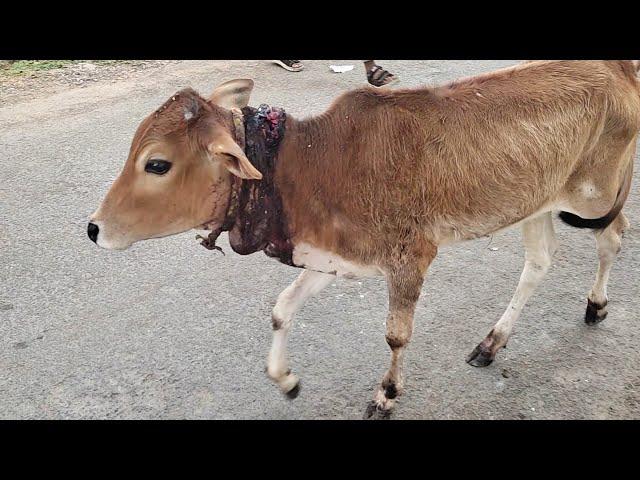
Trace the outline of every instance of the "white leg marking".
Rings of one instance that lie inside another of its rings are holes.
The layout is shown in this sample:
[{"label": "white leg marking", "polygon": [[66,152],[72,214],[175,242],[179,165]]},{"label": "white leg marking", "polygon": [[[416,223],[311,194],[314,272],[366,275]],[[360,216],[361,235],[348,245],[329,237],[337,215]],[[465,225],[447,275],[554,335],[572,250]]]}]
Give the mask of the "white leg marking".
[{"label": "white leg marking", "polygon": [[527,301],[545,276],[551,263],[552,257],[558,246],[552,222],[551,212],[525,222],[522,227],[523,233],[523,241],[525,248],[525,265],[518,286],[508,307],[494,328],[495,338],[499,340],[501,347],[506,343],[515,323]]},{"label": "white leg marking", "polygon": [[[595,233],[599,263],[598,269],[595,282],[588,297],[591,301],[599,305],[604,305],[608,302],[607,291],[607,286],[610,272],[614,261],[621,247],[621,240],[620,236],[614,229],[616,222],[603,230]],[[598,312],[603,313],[606,309],[600,309]]]},{"label": "white leg marking", "polygon": [[267,374],[276,381],[282,390],[286,393],[292,390],[298,383],[297,377],[289,372],[286,350],[288,333],[294,316],[308,298],[317,294],[336,278],[332,275],[308,270],[304,270],[295,281],[280,294],[272,313],[274,330],[273,340],[268,359]]}]

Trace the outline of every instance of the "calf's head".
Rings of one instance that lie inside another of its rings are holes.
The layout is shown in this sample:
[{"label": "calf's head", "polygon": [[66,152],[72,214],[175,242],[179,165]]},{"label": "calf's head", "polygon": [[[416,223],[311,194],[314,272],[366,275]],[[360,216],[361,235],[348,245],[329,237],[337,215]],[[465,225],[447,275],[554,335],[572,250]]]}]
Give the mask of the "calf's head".
[{"label": "calf's head", "polygon": [[127,161],[97,211],[91,216],[88,231],[89,237],[100,246],[109,249],[125,249],[137,241],[180,233],[194,228],[215,229],[225,221],[233,175],[246,179],[262,179],[261,173],[253,167],[235,140],[235,129],[231,110],[246,107],[253,87],[252,80],[233,80],[218,86],[207,100],[189,88],[177,93],[141,123],[134,136]]}]

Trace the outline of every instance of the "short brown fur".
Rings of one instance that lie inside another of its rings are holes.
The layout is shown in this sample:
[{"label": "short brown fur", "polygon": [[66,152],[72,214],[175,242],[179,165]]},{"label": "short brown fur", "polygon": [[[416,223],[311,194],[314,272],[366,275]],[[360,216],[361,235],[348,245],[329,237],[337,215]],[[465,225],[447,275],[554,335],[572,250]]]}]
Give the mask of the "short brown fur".
[{"label": "short brown fur", "polygon": [[[382,381],[367,415],[388,411],[402,390],[402,358],[413,329],[413,315],[426,272],[441,245],[486,235],[522,222],[526,252],[525,269],[513,301],[518,313],[549,267],[557,244],[548,212],[559,209],[586,219],[608,218],[607,226],[597,236],[601,267],[588,302],[605,302],[607,275],[619,246],[619,231],[628,224],[621,211],[629,190],[640,119],[640,89],[636,74],[640,64],[636,61],[535,61],[432,88],[394,90],[359,89],[342,94],[323,115],[304,120],[287,119],[286,133],[277,156],[275,177],[293,246],[304,244],[359,265],[374,265],[385,274],[389,288],[389,308],[386,339],[392,350],[391,366]],[[202,225],[222,225],[229,204],[231,175],[256,179],[262,178],[233,141],[234,128],[230,109],[246,106],[253,82],[239,79],[219,86],[208,101],[187,89],[144,121],[135,136],[127,164],[93,219],[102,222],[100,231],[113,229],[113,248],[124,247],[138,240],[175,233]],[[274,339],[268,372],[286,393],[299,392],[297,380],[287,367],[283,348],[293,313],[305,299],[328,284],[328,276],[307,271],[282,294],[274,311]],[[489,336],[468,358],[473,366],[490,364],[497,349],[505,345],[517,315],[508,310]],[[149,145],[172,158],[175,170],[164,179],[147,179],[139,164],[141,152]]]},{"label": "short brown fur", "polygon": [[[548,205],[561,202],[586,219],[604,215],[612,208],[635,147],[635,137],[640,125],[640,98],[635,73],[623,62],[536,62],[454,83],[454,86],[394,91],[357,90],[344,94],[320,117],[298,122],[290,121],[278,162],[278,182],[295,239],[316,245],[362,263],[384,263],[391,260],[392,247],[417,240],[434,245],[486,235],[518,222]],[[597,201],[587,201],[575,193],[581,183],[589,178],[604,195]]]}]

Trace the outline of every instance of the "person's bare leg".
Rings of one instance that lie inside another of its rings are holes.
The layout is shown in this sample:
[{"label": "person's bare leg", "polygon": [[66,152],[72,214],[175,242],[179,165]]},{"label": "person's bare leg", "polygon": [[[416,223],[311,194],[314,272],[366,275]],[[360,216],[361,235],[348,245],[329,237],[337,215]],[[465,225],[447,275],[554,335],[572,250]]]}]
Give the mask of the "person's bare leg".
[{"label": "person's bare leg", "polygon": [[375,65],[376,67],[375,60],[365,60],[364,63],[364,65],[366,73],[367,73],[372,70],[372,69]]}]

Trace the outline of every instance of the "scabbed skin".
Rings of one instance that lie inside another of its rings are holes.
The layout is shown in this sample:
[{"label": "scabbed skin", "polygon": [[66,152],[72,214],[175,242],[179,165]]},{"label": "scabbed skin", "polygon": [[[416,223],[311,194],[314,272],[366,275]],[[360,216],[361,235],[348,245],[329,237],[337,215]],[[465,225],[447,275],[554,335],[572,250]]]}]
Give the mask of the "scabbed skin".
[{"label": "scabbed skin", "polygon": [[[236,253],[247,255],[263,250],[267,256],[276,258],[283,263],[294,266],[292,258],[293,246],[291,242],[286,224],[286,217],[283,211],[281,198],[274,183],[275,167],[275,160],[280,142],[285,133],[286,114],[284,110],[263,104],[259,108],[245,107],[243,111],[245,122],[246,156],[263,175],[262,180],[238,180],[240,184],[235,207],[235,220],[230,228],[229,239],[231,246]],[[203,244],[207,249],[217,249],[214,242],[224,229],[220,229],[211,233]]]}]

